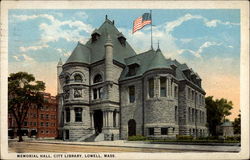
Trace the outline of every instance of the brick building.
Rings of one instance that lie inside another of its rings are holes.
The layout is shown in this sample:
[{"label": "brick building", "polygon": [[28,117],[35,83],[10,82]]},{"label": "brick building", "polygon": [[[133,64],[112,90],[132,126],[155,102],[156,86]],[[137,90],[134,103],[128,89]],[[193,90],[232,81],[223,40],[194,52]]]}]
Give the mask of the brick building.
[{"label": "brick building", "polygon": [[59,111],[58,111],[60,135],[64,140],[79,141],[125,139],[129,136],[138,135],[143,135],[148,137],[165,138],[172,138],[178,135],[184,135],[203,136],[207,135],[206,121],[205,92],[201,86],[201,79],[198,74],[191,69],[186,64],[182,64],[175,60],[166,59],[158,46],[158,50],[151,49],[138,55],[127,42],[125,37],[115,26],[114,21],[111,21],[106,17],[105,21],[100,28],[94,30],[89,41],[85,44],[78,43],[76,47],[64,65],[60,59],[57,67],[58,73],[58,83]]},{"label": "brick building", "polygon": [[[42,138],[46,137],[55,138],[58,136],[57,121],[57,106],[58,108],[56,97],[52,96],[48,93],[44,93],[44,97],[47,103],[43,105],[43,107],[38,109],[35,105],[30,108],[27,114],[27,116],[22,127],[22,132],[23,136]],[[15,119],[11,113],[9,113],[8,116],[8,122],[9,134],[10,138],[16,137],[18,133],[17,132],[17,127]]]}]

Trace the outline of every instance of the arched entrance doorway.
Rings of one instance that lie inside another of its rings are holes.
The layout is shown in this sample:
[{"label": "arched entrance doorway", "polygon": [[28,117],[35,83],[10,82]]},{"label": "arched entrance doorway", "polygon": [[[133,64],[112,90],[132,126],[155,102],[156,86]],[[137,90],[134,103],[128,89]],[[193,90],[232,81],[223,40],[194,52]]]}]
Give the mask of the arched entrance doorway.
[{"label": "arched entrance doorway", "polygon": [[136,134],[136,121],[134,119],[130,119],[128,122],[128,136],[135,136]]},{"label": "arched entrance doorway", "polygon": [[103,124],[103,112],[100,110],[95,110],[94,113],[94,126],[96,134],[98,134],[102,132]]}]

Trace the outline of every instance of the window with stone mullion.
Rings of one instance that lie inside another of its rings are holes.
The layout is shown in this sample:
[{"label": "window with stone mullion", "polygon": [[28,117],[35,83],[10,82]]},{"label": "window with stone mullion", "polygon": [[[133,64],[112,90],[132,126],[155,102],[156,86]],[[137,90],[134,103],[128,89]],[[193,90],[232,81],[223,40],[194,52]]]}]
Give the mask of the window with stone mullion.
[{"label": "window with stone mullion", "polygon": [[148,81],[148,94],[150,98],[154,97],[154,79],[152,78],[151,77]]},{"label": "window with stone mullion", "polygon": [[166,97],[166,77],[160,77],[160,96],[162,97]]},{"label": "window with stone mullion", "polygon": [[77,108],[79,107],[75,108],[75,122],[82,122],[82,108]]}]

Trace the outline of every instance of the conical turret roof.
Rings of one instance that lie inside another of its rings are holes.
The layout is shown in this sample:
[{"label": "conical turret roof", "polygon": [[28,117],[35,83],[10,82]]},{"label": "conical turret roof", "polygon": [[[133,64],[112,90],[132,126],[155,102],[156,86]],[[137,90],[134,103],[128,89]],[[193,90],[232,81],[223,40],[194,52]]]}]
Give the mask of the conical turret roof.
[{"label": "conical turret roof", "polygon": [[84,45],[79,42],[78,43],[77,45],[70,56],[66,62],[67,63],[71,63],[76,62],[89,64],[90,62],[90,49]]},{"label": "conical turret roof", "polygon": [[154,57],[153,58],[147,70],[155,69],[166,68],[170,68],[169,64],[166,62],[166,59],[162,53],[160,49],[157,49],[157,50]]}]

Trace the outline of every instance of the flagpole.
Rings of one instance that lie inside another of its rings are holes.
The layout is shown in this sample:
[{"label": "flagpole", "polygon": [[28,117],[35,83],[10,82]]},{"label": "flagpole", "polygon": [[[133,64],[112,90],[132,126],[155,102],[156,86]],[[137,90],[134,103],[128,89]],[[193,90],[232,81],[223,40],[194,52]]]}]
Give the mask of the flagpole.
[{"label": "flagpole", "polygon": [[151,22],[151,49],[153,49],[153,44],[152,31],[152,21],[153,23],[152,18],[152,10],[150,10]]}]

